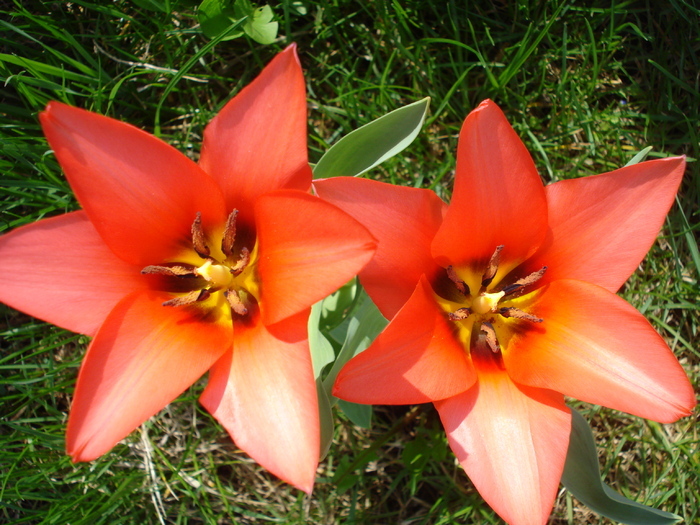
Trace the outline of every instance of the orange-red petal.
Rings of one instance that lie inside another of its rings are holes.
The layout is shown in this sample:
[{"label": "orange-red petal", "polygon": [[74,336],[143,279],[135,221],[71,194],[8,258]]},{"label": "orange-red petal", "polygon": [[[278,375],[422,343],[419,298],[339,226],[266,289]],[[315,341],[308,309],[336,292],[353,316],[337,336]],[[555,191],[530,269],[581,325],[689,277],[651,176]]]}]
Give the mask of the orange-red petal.
[{"label": "orange-red petal", "polygon": [[424,274],[430,279],[441,269],[433,260],[430,251],[431,242],[442,221],[446,205],[435,193],[429,190],[397,186],[370,180],[347,177],[338,177],[330,179],[314,181],[314,188],[320,197],[336,205],[366,226],[378,242],[376,254],[360,274],[361,283],[384,316],[391,319],[411,296],[420,277]]},{"label": "orange-red petal", "polygon": [[286,188],[308,191],[312,177],[307,155],[307,113],[305,84],[301,67],[296,51],[296,45],[292,44],[274,58],[253,81],[232,99],[206,127],[200,161],[200,166],[217,180],[224,192],[228,209],[238,208],[240,212],[238,219],[240,223],[252,225],[252,207],[257,197],[272,190]]},{"label": "orange-red petal", "polygon": [[250,318],[235,325],[233,352],[226,353],[212,369],[208,384],[200,400],[205,407],[228,431],[237,445],[262,466],[283,480],[308,493],[312,490],[320,453],[320,427],[317,395],[308,344],[305,338],[306,319],[300,318],[289,321],[301,326],[276,326],[273,331],[262,324],[259,316],[254,313]]},{"label": "orange-red petal", "polygon": [[456,395],[474,385],[476,374],[463,346],[454,335],[453,328],[435,301],[431,287],[423,276],[409,300],[371,346],[348,362],[339,373],[332,393],[339,398],[358,403],[371,404],[413,404],[430,402]]},{"label": "orange-red petal", "polygon": [[487,355],[482,358],[474,357],[479,380],[474,387],[459,395],[436,403],[452,449],[482,497],[510,525],[544,525],[547,521],[555,500],[566,456],[570,436],[571,416],[569,409],[565,406],[563,396],[554,392],[516,385],[491,357]]},{"label": "orange-red petal", "polygon": [[528,263],[524,273],[548,266],[543,283],[560,279],[575,279],[591,282],[616,292],[638,266],[654,242],[673,202],[685,169],[685,158],[677,157],[645,162],[603,174],[558,182],[546,187],[550,230],[541,248]]},{"label": "orange-red petal", "polygon": [[530,154],[497,105],[487,99],[467,116],[460,133],[457,155],[455,183],[452,199],[443,223],[436,235],[432,248],[433,255],[439,264],[459,266],[472,265],[482,272],[498,244],[504,246],[501,256],[503,269],[523,261],[534,253],[544,238],[547,227],[547,212],[544,188]]},{"label": "orange-red petal", "polygon": [[72,331],[94,335],[109,313],[120,300],[133,291],[147,289],[147,282],[140,273],[141,268],[131,265],[116,257],[101,239],[83,211],[79,211],[44,220],[16,229],[0,238],[0,252],[4,253],[0,261],[0,301],[28,314]]},{"label": "orange-red petal", "polygon": [[67,432],[67,451],[74,461],[90,461],[105,453],[138,426],[164,407],[204,374],[232,344],[231,323],[213,323],[206,320],[206,314],[192,307],[166,307],[161,304],[168,297],[151,292],[135,292],[120,302],[109,315],[92,342],[82,364],[70,413]]},{"label": "orange-red petal", "polygon": [[166,262],[186,246],[191,246],[191,227],[197,212],[201,212],[205,230],[217,227],[226,221],[223,198],[215,182],[192,161],[168,144],[133,126],[107,117],[52,101],[39,117],[46,137],[79,201],[101,237],[117,256],[130,263],[143,266]]},{"label": "orange-red petal", "polygon": [[336,290],[357,274],[371,258],[375,251],[376,243],[365,227],[337,207],[319,198],[297,190],[279,190],[260,197],[255,204],[256,227],[258,232],[259,254],[258,270],[261,283],[261,306],[263,322],[267,325],[278,322],[304,310]]},{"label": "orange-red petal", "polygon": [[513,380],[532,386],[551,389],[587,402],[598,404],[664,423],[669,423],[689,414],[696,403],[693,389],[684,371],[669,348],[644,317],[625,301],[607,290],[592,284],[573,280],[553,281],[532,307],[532,313],[543,319],[543,323],[512,342],[504,353],[505,363]]}]

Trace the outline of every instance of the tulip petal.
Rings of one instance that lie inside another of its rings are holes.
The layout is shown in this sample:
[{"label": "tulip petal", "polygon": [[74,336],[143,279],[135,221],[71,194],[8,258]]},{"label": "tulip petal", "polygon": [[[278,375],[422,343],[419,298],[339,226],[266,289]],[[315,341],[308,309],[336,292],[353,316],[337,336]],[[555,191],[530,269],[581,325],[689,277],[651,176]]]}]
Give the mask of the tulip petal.
[{"label": "tulip petal", "polygon": [[351,402],[367,404],[414,404],[430,402],[456,395],[470,388],[476,380],[476,374],[462,344],[455,338],[452,327],[447,321],[444,314],[436,304],[432,290],[423,276],[413,295],[371,346],[348,362],[339,373],[332,392],[335,396]]},{"label": "tulip petal", "polygon": [[317,195],[342,209],[368,228],[379,243],[374,257],[360,274],[361,283],[385,317],[391,319],[411,296],[420,277],[425,274],[430,282],[441,268],[434,262],[430,252],[430,244],[441,223],[446,206],[435,193],[429,190],[397,186],[370,180],[344,177],[313,181]]},{"label": "tulip petal", "polygon": [[444,221],[433,242],[432,252],[438,264],[460,266],[469,265],[482,272],[498,245],[504,245],[501,257],[504,272],[533,254],[544,238],[547,227],[547,212],[544,188],[530,154],[497,105],[487,99],[467,116],[460,133],[458,148],[454,192]]},{"label": "tulip petal", "polygon": [[240,209],[239,222],[252,226],[252,207],[257,197],[272,190],[285,188],[306,191],[310,188],[312,175],[307,156],[307,116],[305,84],[295,45],[292,44],[274,58],[253,81],[232,99],[206,127],[199,165],[217,180],[224,192],[228,209]]},{"label": "tulip petal", "polygon": [[160,410],[184,391],[212,366],[232,344],[231,323],[207,321],[205,312],[199,312],[193,307],[162,307],[163,295],[151,292],[137,292],[128,296],[118,304],[107,318],[92,342],[82,364],[70,413],[67,432],[67,451],[75,461],[90,461],[105,453],[138,426]]},{"label": "tulip petal", "polygon": [[212,369],[207,387],[200,398],[201,403],[227,430],[237,445],[270,472],[307,493],[311,493],[320,454],[320,427],[317,394],[306,333],[306,319],[302,317],[283,322],[272,331],[263,325],[258,315],[254,313],[244,322],[236,323],[234,330],[234,348],[232,353],[227,353]]},{"label": "tulip petal", "polygon": [[336,290],[357,274],[371,258],[375,251],[376,243],[365,227],[341,210],[317,197],[295,190],[280,190],[260,197],[255,206],[260,258],[258,265],[259,276],[262,284],[260,301],[263,321],[266,325],[273,324],[304,310]]},{"label": "tulip petal", "polygon": [[43,130],[79,201],[104,242],[123,260],[142,267],[169,261],[186,247],[191,247],[191,227],[197,212],[201,212],[205,231],[223,224],[226,219],[222,195],[214,180],[183,154],[150,134],[123,122],[56,102],[51,102],[40,116]]},{"label": "tulip petal", "polygon": [[0,260],[0,301],[28,314],[72,331],[94,335],[105,318],[120,300],[133,291],[147,289],[147,282],[140,273],[140,268],[129,264],[118,258],[104,243],[83,211],[79,211],[40,221],[17,229],[0,237],[0,250],[4,255]]},{"label": "tulip petal", "polygon": [[645,162],[603,174],[558,182],[546,187],[549,210],[549,233],[541,248],[528,263],[524,274],[548,265],[544,283],[560,279],[574,279],[592,282],[615,293],[639,265],[654,242],[673,202],[685,169],[685,158],[678,157]]},{"label": "tulip petal", "polygon": [[523,337],[511,342],[503,356],[510,375],[515,381],[532,386],[551,389],[587,402],[601,405],[663,423],[669,423],[689,414],[696,403],[693,389],[684,371],[664,341],[643,316],[625,301],[603,288],[585,282],[570,280],[553,281],[532,306],[531,312],[544,320],[538,328],[526,331]]},{"label": "tulip petal", "polygon": [[549,391],[519,386],[512,382],[506,373],[493,362],[489,363],[490,357],[474,358],[479,380],[474,387],[462,394],[436,403],[452,449],[482,497],[510,525],[542,525],[546,523],[555,500],[566,457],[571,425],[571,416],[562,395]]}]

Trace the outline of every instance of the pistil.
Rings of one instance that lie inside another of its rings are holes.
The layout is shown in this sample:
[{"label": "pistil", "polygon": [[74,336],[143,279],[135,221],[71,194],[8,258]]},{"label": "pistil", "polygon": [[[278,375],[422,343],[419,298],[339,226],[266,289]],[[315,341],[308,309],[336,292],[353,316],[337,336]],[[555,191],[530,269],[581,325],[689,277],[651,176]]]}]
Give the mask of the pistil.
[{"label": "pistil", "polygon": [[471,308],[473,312],[483,315],[484,314],[495,311],[499,301],[505,294],[503,291],[495,293],[483,293],[479,295],[473,300]]},{"label": "pistil", "polygon": [[212,288],[217,289],[225,288],[229,286],[233,280],[233,276],[229,268],[220,264],[215,264],[210,260],[206,260],[203,265],[195,269],[195,273],[210,282],[212,286]]}]

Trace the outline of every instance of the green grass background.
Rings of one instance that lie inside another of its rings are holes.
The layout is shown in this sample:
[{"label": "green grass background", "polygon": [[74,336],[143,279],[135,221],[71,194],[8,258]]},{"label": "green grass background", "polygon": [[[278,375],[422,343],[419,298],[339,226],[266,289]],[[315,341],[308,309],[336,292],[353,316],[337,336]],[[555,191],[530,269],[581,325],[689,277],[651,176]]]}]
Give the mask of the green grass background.
[{"label": "green grass background", "polygon": [[[39,129],[37,114],[49,100],[56,99],[133,123],[157,134],[196,160],[205,123],[280,50],[292,41],[297,42],[308,86],[310,159],[314,162],[338,137],[400,106],[430,95],[433,103],[423,132],[408,150],[367,175],[380,180],[432,188],[447,200],[453,178],[457,133],[466,114],[487,96],[499,103],[529,148],[546,182],[620,168],[647,144],[654,147],[651,157],[685,154],[690,160],[681,191],[658,242],[622,292],[661,331],[697,386],[700,256],[698,251],[699,205],[700,5],[689,0],[603,1],[408,0],[272,2],[281,33],[276,43],[265,47],[244,38],[212,45],[197,29],[196,2],[185,0],[34,2],[0,0],[0,231],[75,209],[77,204]],[[2,305],[0,321],[0,523],[83,524],[116,523],[322,523],[400,524],[502,523],[482,501],[448,450],[439,421],[431,406],[377,408],[371,430],[358,429],[339,414],[332,451],[321,464],[313,497],[308,497],[273,478],[242,453],[197,402],[201,382],[98,461],[74,466],[62,451],[66,417],[78,367],[88,339],[44,324]],[[577,405],[594,426],[605,480],[628,497],[682,515],[688,523],[699,523],[700,459],[697,417],[662,426],[599,407]],[[551,524],[605,523],[563,491],[557,500]]]}]

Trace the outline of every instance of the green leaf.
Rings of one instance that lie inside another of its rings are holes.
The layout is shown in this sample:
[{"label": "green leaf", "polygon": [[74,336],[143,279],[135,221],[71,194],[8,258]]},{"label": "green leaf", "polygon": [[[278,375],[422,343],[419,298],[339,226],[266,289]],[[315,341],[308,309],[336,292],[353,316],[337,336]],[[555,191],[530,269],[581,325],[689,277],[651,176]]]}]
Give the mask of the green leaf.
[{"label": "green leaf", "polygon": [[637,164],[638,163],[644,161],[648,154],[653,148],[652,146],[648,146],[636,154],[625,166],[625,167]]},{"label": "green leaf", "polygon": [[274,15],[271,7],[267,5],[257,8],[248,0],[236,0],[233,6],[233,16],[237,19],[247,18],[244,28],[245,33],[251,38],[257,42],[266,45],[273,43],[277,37],[278,23],[271,21]]},{"label": "green leaf", "polygon": [[361,290],[357,279],[354,278],[334,293],[322,300],[322,307],[320,323],[321,330],[331,330],[341,324],[347,317],[356,304],[359,298]]},{"label": "green leaf", "polygon": [[359,427],[369,429],[371,425],[372,411],[372,405],[368,405],[358,404],[342,400],[338,400],[338,405],[353,423]]},{"label": "green leaf", "polygon": [[244,27],[246,34],[251,38],[257,42],[264,45],[268,45],[274,42],[277,36],[279,22],[272,22],[273,14],[272,9],[267,5],[255,9],[252,16],[248,20]]},{"label": "green leaf", "polygon": [[593,434],[586,420],[576,411],[572,409],[572,431],[564,471],[561,482],[575,497],[595,512],[618,522],[630,525],[669,525],[683,521],[680,516],[653,508],[630,500],[613,491],[609,486],[601,481],[597,454]]},{"label": "green leaf", "polygon": [[328,149],[314,169],[314,178],[325,178],[337,176],[358,176],[397,154],[408,146],[415,138],[419,132],[424,121],[430,99],[426,98],[393,111],[349,133]]},{"label": "green leaf", "polygon": [[336,360],[324,381],[324,386],[332,402],[335,398],[331,394],[332,387],[341,368],[353,357],[367,348],[372,341],[386,325],[387,321],[382,315],[366,293],[362,290],[357,309],[349,321],[345,340]]},{"label": "green leaf", "polygon": [[321,460],[326,456],[331,446],[335,428],[333,419],[332,406],[321,379],[317,378],[316,382],[318,398],[320,425],[320,456]]},{"label": "green leaf", "polygon": [[308,322],[308,332],[309,344],[315,378],[319,378],[324,367],[334,360],[335,354],[332,345],[320,330],[319,325],[323,308],[323,300],[312,306],[311,313]]},{"label": "green leaf", "polygon": [[[204,0],[200,5],[197,12],[198,19],[201,29],[205,36],[212,39],[217,37],[226,31],[238,20],[244,17],[236,17],[233,8],[228,0]],[[229,40],[237,38],[243,35],[244,31],[237,31],[225,36],[222,40]]]}]

